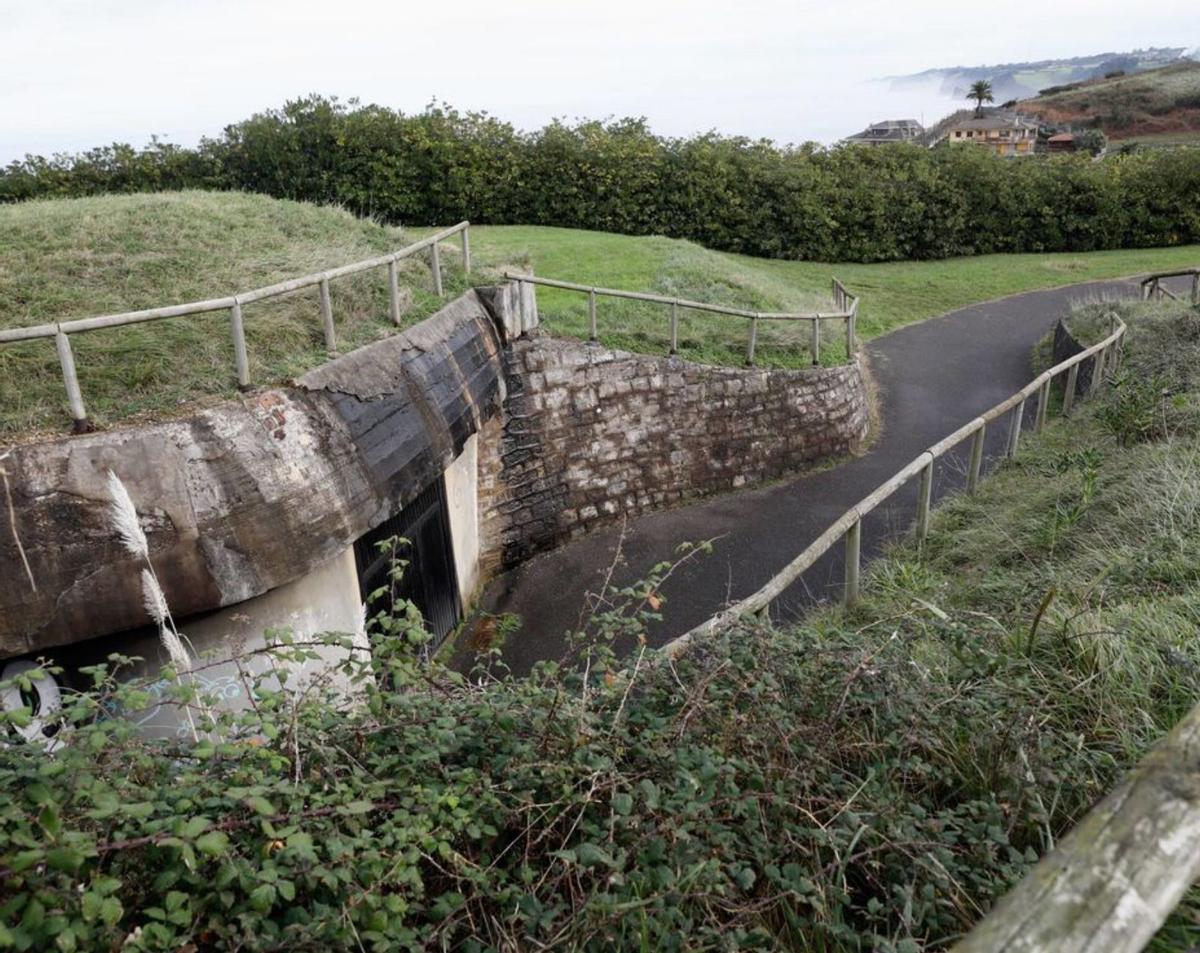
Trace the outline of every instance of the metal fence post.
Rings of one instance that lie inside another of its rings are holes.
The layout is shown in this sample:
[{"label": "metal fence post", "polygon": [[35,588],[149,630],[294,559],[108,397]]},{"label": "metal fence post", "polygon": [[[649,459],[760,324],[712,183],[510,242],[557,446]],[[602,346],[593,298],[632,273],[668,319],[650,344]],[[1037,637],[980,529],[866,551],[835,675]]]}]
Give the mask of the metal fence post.
[{"label": "metal fence post", "polygon": [[461,232],[462,251],[464,271],[470,274],[471,268],[471,253],[469,237],[469,227],[465,227]]},{"label": "metal fence post", "polygon": [[334,323],[332,311],[329,282],[327,278],[322,278],[319,285],[320,299],[320,307],[323,326],[326,349],[331,356],[336,354],[336,340]]},{"label": "metal fence post", "polygon": [[1047,412],[1047,406],[1050,395],[1050,386],[1051,382],[1048,378],[1042,385],[1039,390],[1037,411],[1035,419],[1035,433],[1041,433],[1045,424]]},{"label": "metal fence post", "polygon": [[1023,399],[1013,410],[1009,436],[1008,456],[1014,459],[1017,455],[1022,424],[1025,405],[1025,401]]},{"label": "metal fence post", "polygon": [[76,433],[83,433],[92,429],[88,421],[79,383],[72,349],[67,335],[59,327],[55,336],[57,349],[69,405],[73,420],[73,428]]},{"label": "metal fence post", "polygon": [[845,541],[844,603],[848,607],[852,606],[858,601],[861,551],[861,517],[858,517],[845,533]]},{"label": "metal fence post", "polygon": [[1078,383],[1078,378],[1080,363],[1076,363],[1069,369],[1065,387],[1062,412],[1064,416],[1069,415],[1075,400]]},{"label": "metal fence post", "polygon": [[977,490],[981,474],[987,425],[983,423],[975,433],[973,440],[967,480],[967,490],[969,494],[974,494]]},{"label": "metal fence post", "polygon": [[588,302],[589,330],[590,336],[590,340],[595,343],[598,339],[597,330],[597,296],[594,288],[589,291]]},{"label": "metal fence post", "polygon": [[242,390],[248,389],[250,385],[250,376],[247,351],[245,339],[243,318],[240,300],[236,296],[230,314],[231,326],[238,386]]},{"label": "metal fence post", "polygon": [[440,254],[438,245],[435,241],[430,247],[431,251],[431,267],[433,276],[434,290],[435,294],[439,297],[443,297],[443,285],[440,258]]},{"label": "metal fence post", "polygon": [[931,497],[934,469],[934,459],[931,454],[929,461],[921,472],[918,500],[918,508],[916,532],[918,541],[925,541],[928,532],[931,504]]},{"label": "metal fence post", "polygon": [[401,322],[398,276],[398,262],[393,258],[388,264],[389,304],[390,319],[394,325],[399,326]]},{"label": "metal fence post", "polygon": [[671,339],[670,348],[670,354],[673,355],[677,354],[678,346],[678,300],[671,302],[670,327],[670,335]]},{"label": "metal fence post", "polygon": [[755,354],[759,315],[755,315],[751,320],[750,332],[747,353],[747,364],[753,366],[755,362]]},{"label": "metal fence post", "polygon": [[814,366],[820,365],[820,315],[818,314],[812,319],[811,338],[812,361]]}]

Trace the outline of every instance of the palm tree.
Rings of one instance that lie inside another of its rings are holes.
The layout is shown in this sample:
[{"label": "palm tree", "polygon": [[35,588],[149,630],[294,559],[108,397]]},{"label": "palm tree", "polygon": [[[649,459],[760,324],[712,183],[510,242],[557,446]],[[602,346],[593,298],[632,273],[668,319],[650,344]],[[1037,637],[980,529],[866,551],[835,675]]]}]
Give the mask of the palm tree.
[{"label": "palm tree", "polygon": [[981,79],[976,81],[972,84],[966,97],[968,99],[974,99],[977,103],[975,113],[976,117],[981,117],[983,114],[983,102],[994,102],[993,90],[990,80]]}]

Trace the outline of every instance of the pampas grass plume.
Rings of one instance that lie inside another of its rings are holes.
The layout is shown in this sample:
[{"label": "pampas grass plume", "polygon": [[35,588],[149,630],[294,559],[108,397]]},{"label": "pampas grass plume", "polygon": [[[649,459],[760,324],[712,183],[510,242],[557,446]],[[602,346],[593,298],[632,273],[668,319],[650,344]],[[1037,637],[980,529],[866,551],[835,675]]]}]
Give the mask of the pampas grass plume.
[{"label": "pampas grass plume", "polygon": [[141,527],[136,508],[126,487],[117,475],[110,469],[108,473],[108,486],[110,498],[110,517],[114,527],[124,546],[132,555],[145,559],[149,558],[148,541]]}]

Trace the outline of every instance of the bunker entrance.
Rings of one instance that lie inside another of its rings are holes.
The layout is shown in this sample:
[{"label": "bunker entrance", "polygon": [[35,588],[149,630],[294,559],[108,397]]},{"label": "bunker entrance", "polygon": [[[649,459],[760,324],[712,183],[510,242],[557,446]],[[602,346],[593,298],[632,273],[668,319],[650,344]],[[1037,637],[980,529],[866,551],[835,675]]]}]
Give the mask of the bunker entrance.
[{"label": "bunker entrance", "polygon": [[[356,541],[354,548],[362,599],[368,603],[368,615],[392,608],[394,601],[409,600],[419,608],[433,637],[434,645],[439,644],[460,620],[462,610],[454,562],[446,502],[444,478],[440,477],[398,513]],[[394,557],[408,562],[398,580],[388,583],[393,552],[379,544],[398,537],[404,540],[395,547]],[[387,586],[391,591],[372,601],[368,600],[371,593]]]}]

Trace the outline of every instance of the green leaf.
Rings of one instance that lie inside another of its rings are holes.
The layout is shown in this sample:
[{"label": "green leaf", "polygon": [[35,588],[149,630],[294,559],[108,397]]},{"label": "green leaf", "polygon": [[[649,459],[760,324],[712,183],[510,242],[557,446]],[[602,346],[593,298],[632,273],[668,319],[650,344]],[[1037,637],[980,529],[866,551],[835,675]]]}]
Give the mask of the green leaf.
[{"label": "green leaf", "polygon": [[373,802],[364,800],[355,800],[341,806],[340,813],[347,815],[358,815],[367,813],[374,809],[375,806]]},{"label": "green leaf", "polygon": [[180,836],[193,839],[198,837],[212,825],[210,819],[200,816],[187,819]]},{"label": "green leaf", "polygon": [[38,822],[51,838],[57,838],[61,831],[61,821],[56,806],[51,803],[44,806],[38,816]]},{"label": "green leaf", "polygon": [[76,873],[84,862],[85,856],[81,851],[70,847],[57,847],[48,851],[46,855],[46,862],[50,868],[63,873]]},{"label": "green leaf", "polygon": [[228,836],[222,831],[210,831],[197,838],[194,846],[204,855],[215,856],[224,853],[228,847]]},{"label": "green leaf", "polygon": [[278,813],[273,805],[269,801],[262,797],[257,795],[253,795],[245,799],[246,805],[259,814],[265,816],[274,816]]},{"label": "green leaf", "polygon": [[257,911],[261,913],[265,913],[270,910],[274,903],[276,896],[276,889],[274,885],[268,884],[262,884],[252,891],[249,897],[250,904]]},{"label": "green leaf", "polygon": [[626,816],[631,813],[633,806],[633,799],[631,795],[627,793],[618,793],[613,796],[612,801],[613,808],[618,815]]}]

